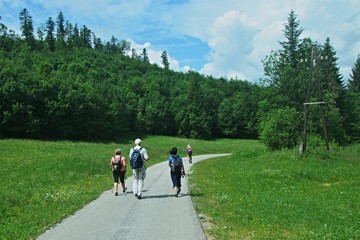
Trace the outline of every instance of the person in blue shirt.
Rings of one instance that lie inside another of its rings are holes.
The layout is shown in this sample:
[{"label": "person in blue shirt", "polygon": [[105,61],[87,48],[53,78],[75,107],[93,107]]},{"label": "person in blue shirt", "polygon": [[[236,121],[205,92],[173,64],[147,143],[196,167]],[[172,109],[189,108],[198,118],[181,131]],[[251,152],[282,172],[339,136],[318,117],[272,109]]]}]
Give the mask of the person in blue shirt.
[{"label": "person in blue shirt", "polygon": [[185,177],[185,171],[183,163],[182,157],[177,154],[177,150],[178,151],[176,147],[174,147],[169,151],[170,157],[169,155],[168,161],[170,169],[170,174],[173,185],[173,188],[176,193],[175,197],[176,196],[177,198],[181,190],[181,177]]}]

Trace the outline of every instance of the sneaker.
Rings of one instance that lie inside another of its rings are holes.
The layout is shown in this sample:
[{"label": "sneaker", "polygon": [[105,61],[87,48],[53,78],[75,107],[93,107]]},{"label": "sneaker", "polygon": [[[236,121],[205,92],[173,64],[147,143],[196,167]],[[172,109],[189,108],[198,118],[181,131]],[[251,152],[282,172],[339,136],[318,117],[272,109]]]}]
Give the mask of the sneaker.
[{"label": "sneaker", "polygon": [[123,188],[123,193],[125,193],[127,189],[127,188],[126,186],[124,190]]},{"label": "sneaker", "polygon": [[118,192],[115,192],[115,196],[118,196]]},{"label": "sneaker", "polygon": [[135,195],[136,199],[138,196],[138,194],[136,192]]},{"label": "sneaker", "polygon": [[142,198],[139,194],[137,197],[139,200],[142,199]]}]

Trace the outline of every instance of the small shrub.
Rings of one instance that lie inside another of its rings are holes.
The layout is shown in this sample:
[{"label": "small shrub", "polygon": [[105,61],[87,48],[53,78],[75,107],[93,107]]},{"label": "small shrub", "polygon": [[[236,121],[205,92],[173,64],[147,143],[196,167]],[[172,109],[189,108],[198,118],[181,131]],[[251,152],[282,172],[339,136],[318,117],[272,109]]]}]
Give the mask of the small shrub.
[{"label": "small shrub", "polygon": [[283,109],[278,109],[270,112],[266,119],[260,123],[260,129],[261,127],[260,137],[261,141],[266,145],[268,149],[273,150],[280,150],[284,148],[290,149],[296,146],[300,139],[299,135],[300,131],[299,126],[301,126],[301,118],[300,113],[293,108],[287,108]]}]

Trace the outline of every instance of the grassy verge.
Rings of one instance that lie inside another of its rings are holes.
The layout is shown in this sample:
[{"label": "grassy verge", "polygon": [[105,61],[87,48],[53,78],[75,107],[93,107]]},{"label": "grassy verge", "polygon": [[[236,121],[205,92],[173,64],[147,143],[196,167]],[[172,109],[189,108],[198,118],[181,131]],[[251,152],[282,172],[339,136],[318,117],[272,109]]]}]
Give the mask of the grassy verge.
[{"label": "grassy verge", "polygon": [[[167,159],[169,149],[173,146],[178,146],[180,154],[185,155],[184,149],[189,142],[193,146],[195,155],[215,153],[233,153],[232,156],[204,161],[194,165],[190,178],[192,195],[198,212],[202,213],[209,217],[212,228],[206,232],[215,239],[355,239],[360,235],[360,212],[359,208],[360,192],[359,170],[360,160],[360,149],[359,145],[343,150],[338,150],[331,155],[322,156],[320,161],[317,157],[310,155],[304,158],[299,158],[297,152],[287,151],[270,153],[257,141],[235,140],[222,139],[215,141],[202,141],[160,136],[143,137],[143,146],[147,149],[150,156],[149,166]],[[121,147],[126,158],[134,140],[123,139],[118,143],[99,143],[69,142],[65,141],[53,142],[25,140],[0,140],[0,183],[0,239],[32,239],[46,230],[46,229],[98,197],[102,192],[111,188],[112,184],[111,174],[108,163],[116,148]]]},{"label": "grassy verge", "polygon": [[194,165],[191,177],[191,186],[193,198],[198,212],[202,213],[210,223],[211,228],[206,231],[213,239],[359,239],[360,233],[360,173],[360,145],[353,146],[345,149],[338,149],[330,155],[326,153],[322,156],[309,154],[305,157],[299,157],[296,151],[284,151],[272,153],[265,152],[262,146],[257,142],[238,141],[233,155],[225,158],[211,159]]}]

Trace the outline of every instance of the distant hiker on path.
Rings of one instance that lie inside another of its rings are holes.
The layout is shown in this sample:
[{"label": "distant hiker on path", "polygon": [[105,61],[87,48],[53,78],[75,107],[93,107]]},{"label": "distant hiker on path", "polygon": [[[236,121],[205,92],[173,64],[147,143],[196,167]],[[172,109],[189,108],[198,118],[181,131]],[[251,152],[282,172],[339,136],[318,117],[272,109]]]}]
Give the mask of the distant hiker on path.
[{"label": "distant hiker on path", "polygon": [[185,150],[187,154],[189,163],[192,163],[192,151],[193,151],[191,146],[189,145],[188,144]]},{"label": "distant hiker on path", "polygon": [[141,147],[141,139],[136,139],[135,142],[135,147],[131,148],[130,151],[129,155],[131,168],[133,169],[133,192],[135,196],[139,199],[143,198],[142,197],[142,193],[144,185],[144,180],[146,176],[146,168],[144,162],[148,160],[149,158],[147,152],[145,148]]},{"label": "distant hiker on path", "polygon": [[115,156],[111,158],[110,162],[110,166],[112,167],[113,178],[114,180],[114,184],[113,189],[114,187],[115,196],[118,196],[118,190],[119,178],[122,186],[123,192],[124,194],[126,190],[125,184],[126,164],[125,157],[121,156],[121,149],[116,149],[115,152]]},{"label": "distant hiker on path", "polygon": [[173,185],[173,188],[176,193],[175,197],[176,196],[177,198],[181,190],[181,179],[182,175],[184,178],[185,174],[185,171],[182,159],[182,157],[177,154],[177,150],[178,151],[176,147],[173,147],[169,152],[170,156],[168,159],[170,170],[170,174]]}]

